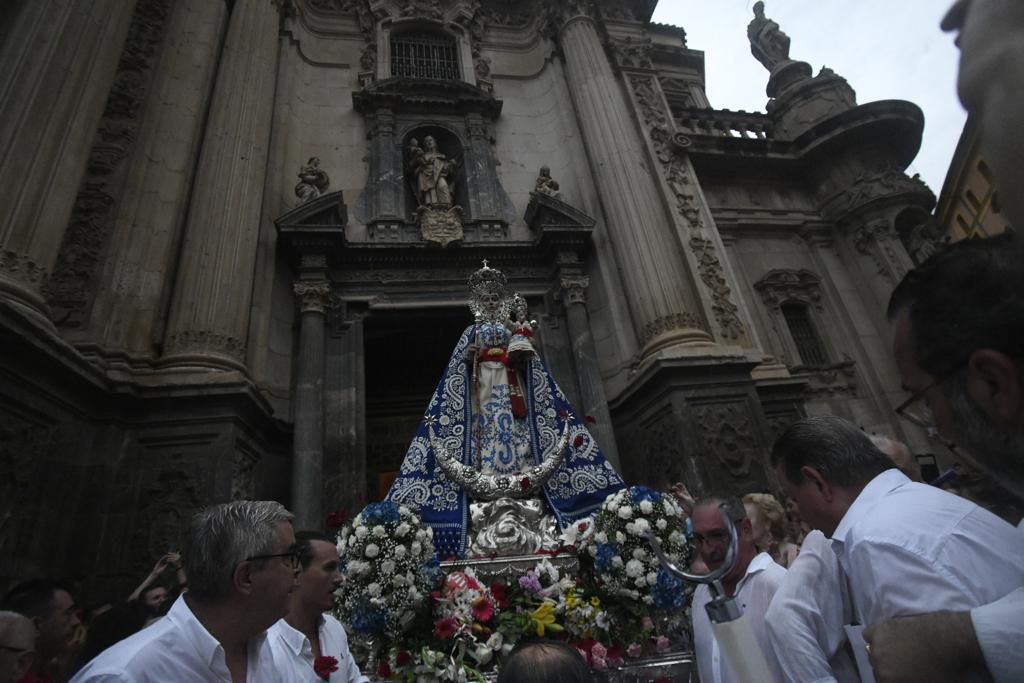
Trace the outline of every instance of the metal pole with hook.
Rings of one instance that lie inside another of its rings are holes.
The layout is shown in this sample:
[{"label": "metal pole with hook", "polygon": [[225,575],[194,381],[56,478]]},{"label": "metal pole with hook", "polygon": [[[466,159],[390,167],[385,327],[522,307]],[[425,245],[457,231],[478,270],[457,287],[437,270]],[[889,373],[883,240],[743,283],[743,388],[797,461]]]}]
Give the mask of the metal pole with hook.
[{"label": "metal pole with hook", "polygon": [[721,583],[722,579],[734,569],[738,554],[738,536],[736,527],[723,504],[720,509],[729,531],[729,545],[724,560],[719,567],[704,575],[693,574],[678,567],[666,556],[657,537],[650,531],[645,531],[645,537],[663,568],[684,581],[708,585],[712,599],[704,606],[712,625],[712,631],[725,659],[738,680],[744,683],[762,683],[773,680],[773,676],[763,653],[754,637],[749,620],[743,618],[743,612],[735,597],[727,595]]}]

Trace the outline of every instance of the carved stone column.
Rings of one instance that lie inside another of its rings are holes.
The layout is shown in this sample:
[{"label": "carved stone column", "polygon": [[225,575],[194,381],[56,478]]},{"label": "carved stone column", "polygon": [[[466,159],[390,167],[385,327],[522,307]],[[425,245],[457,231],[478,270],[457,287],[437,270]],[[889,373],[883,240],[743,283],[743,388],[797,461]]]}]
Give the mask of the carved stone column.
[{"label": "carved stone column", "polygon": [[886,220],[874,220],[856,230],[852,236],[853,243],[857,251],[872,258],[877,267],[877,272],[893,287],[901,281],[908,271],[914,268],[914,264],[891,224]]},{"label": "carved stone column", "polygon": [[586,306],[585,292],[589,284],[589,278],[578,275],[562,276],[560,283],[580,392],[581,404],[578,408],[581,415],[593,417],[595,422],[587,427],[595,433],[606,458],[618,472],[622,472],[606,397],[598,369],[598,361]]},{"label": "carved stone column", "polygon": [[404,201],[404,171],[401,152],[394,139],[395,123],[394,113],[387,109],[378,109],[368,123],[370,128],[370,143],[372,150],[369,159],[369,177],[376,180],[372,183],[366,183],[369,195],[368,220],[393,222],[402,218],[405,210]]},{"label": "carved stone column", "polygon": [[643,357],[677,344],[712,341],[701,311],[693,297],[694,284],[664,201],[658,190],[659,179],[652,174],[644,152],[646,144],[636,129],[628,102],[605,54],[590,3],[575,0],[551,15],[557,27],[566,62],[567,79],[608,223],[608,235],[621,261],[625,288]]},{"label": "carved stone column", "polygon": [[5,207],[0,218],[0,296],[45,316],[47,309],[40,290],[54,265],[88,157],[86,151],[96,132],[130,24],[135,3],[121,0],[56,0],[48,2],[21,2],[6,12],[11,23],[0,36],[0,150],[0,206]]},{"label": "carved stone column", "polygon": [[164,350],[167,364],[245,370],[248,323],[271,124],[278,56],[279,4],[268,0],[236,0],[232,10],[196,176]]},{"label": "carved stone column", "polygon": [[292,285],[300,307],[300,324],[294,400],[294,431],[291,494],[291,508],[295,516],[295,528],[318,529],[324,525],[323,500],[323,447],[324,443],[323,398],[325,359],[325,312],[330,298],[331,288],[327,280],[299,280]]}]

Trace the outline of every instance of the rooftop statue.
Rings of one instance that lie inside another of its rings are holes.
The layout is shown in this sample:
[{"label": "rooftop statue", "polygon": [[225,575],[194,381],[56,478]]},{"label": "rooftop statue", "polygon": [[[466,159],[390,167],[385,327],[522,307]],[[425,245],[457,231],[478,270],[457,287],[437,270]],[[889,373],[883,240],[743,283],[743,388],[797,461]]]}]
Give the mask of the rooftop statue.
[{"label": "rooftop statue", "polygon": [[575,418],[574,411],[537,352],[525,301],[510,290],[505,275],[485,263],[470,278],[470,308],[476,320],[461,334],[386,499],[417,509],[433,530],[440,556],[527,554],[557,547],[561,528],[595,511],[607,497],[625,486],[581,420]]},{"label": "rooftop statue", "polygon": [[299,200],[299,204],[303,204],[321,196],[329,185],[329,178],[326,172],[319,168],[320,158],[311,156],[306,165],[301,167],[298,176],[300,180],[295,187],[295,193]]},{"label": "rooftop statue", "polygon": [[764,13],[764,2],[758,1],[753,5],[754,18],[748,25],[747,32],[753,56],[770,71],[780,64],[790,60],[789,53],[790,39],[780,28],[776,22],[766,17]]}]

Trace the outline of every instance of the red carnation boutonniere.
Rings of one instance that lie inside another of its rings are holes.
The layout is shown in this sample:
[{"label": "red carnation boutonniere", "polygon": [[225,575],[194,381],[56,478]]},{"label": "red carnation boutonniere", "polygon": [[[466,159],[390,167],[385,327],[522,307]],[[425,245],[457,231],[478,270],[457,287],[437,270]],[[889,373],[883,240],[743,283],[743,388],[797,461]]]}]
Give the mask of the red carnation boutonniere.
[{"label": "red carnation boutonniere", "polygon": [[335,657],[327,656],[322,656],[315,658],[313,666],[315,674],[324,680],[328,680],[331,673],[338,670],[338,661]]}]

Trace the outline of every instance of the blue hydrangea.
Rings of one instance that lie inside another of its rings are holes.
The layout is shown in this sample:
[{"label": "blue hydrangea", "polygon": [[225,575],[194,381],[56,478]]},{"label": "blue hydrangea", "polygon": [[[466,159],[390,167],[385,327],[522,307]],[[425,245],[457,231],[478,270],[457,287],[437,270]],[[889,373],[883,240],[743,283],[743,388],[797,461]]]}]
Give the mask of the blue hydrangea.
[{"label": "blue hydrangea", "polygon": [[382,634],[386,629],[387,621],[385,612],[380,608],[373,605],[367,601],[360,601],[352,610],[350,616],[350,624],[353,629],[361,633],[374,634]]},{"label": "blue hydrangea", "polygon": [[362,518],[366,524],[371,526],[392,523],[398,523],[400,519],[399,507],[394,502],[384,501],[386,502],[372,503],[368,504],[361,514]]},{"label": "blue hydrangea", "polygon": [[432,586],[436,584],[441,575],[441,571],[438,560],[434,557],[427,561],[420,569],[420,574],[423,580]]},{"label": "blue hydrangea", "polygon": [[596,549],[595,560],[595,565],[598,570],[604,572],[608,571],[612,569],[612,559],[619,554],[620,549],[617,544],[598,544]]},{"label": "blue hydrangea", "polygon": [[631,497],[636,504],[646,500],[654,502],[659,502],[662,498],[663,494],[648,487],[640,485],[637,485],[630,488]]},{"label": "blue hydrangea", "polygon": [[684,605],[687,597],[686,583],[663,568],[658,571],[657,582],[651,589],[651,596],[653,600],[653,606],[657,609],[679,609]]}]

